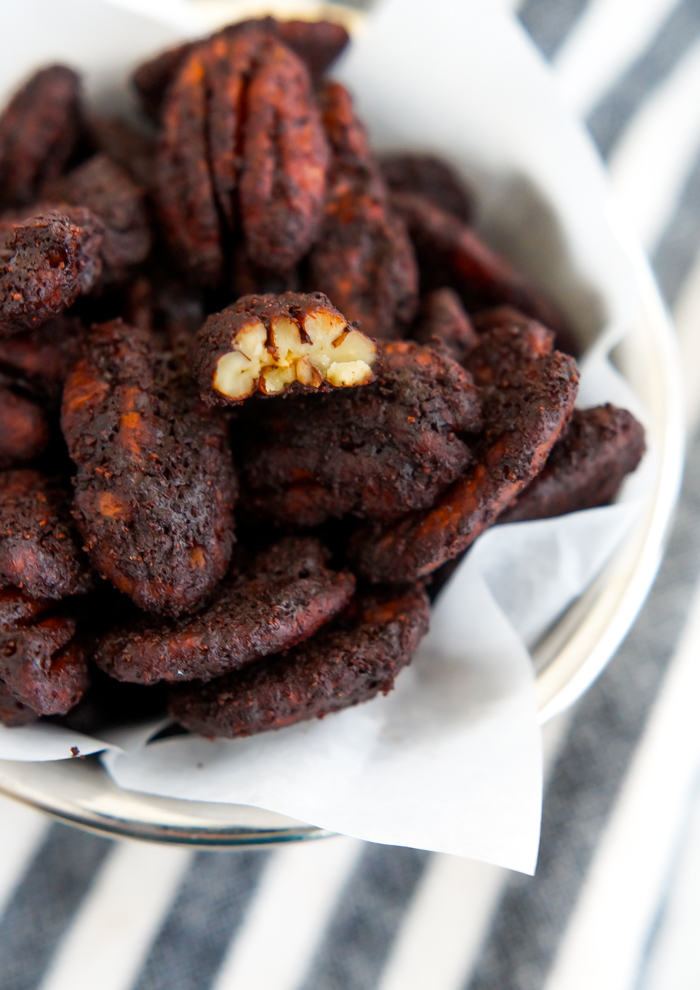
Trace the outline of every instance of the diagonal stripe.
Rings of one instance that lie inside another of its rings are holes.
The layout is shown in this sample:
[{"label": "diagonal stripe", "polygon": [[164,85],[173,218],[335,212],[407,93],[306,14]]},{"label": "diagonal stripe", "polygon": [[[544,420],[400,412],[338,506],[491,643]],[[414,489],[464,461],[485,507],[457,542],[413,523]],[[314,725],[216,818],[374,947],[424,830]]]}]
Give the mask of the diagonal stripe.
[{"label": "diagonal stripe", "polygon": [[554,64],[558,84],[570,108],[579,116],[585,116],[650,44],[656,32],[677,0],[591,0],[576,26],[556,53]]},{"label": "diagonal stripe", "polygon": [[672,305],[676,300],[685,281],[691,270],[700,248],[700,156],[697,157],[677,204],[675,212],[665,234],[660,241],[652,259],[656,276],[667,302]]},{"label": "diagonal stripe", "polygon": [[229,853],[202,852],[197,855],[184,878],[172,908],[153,945],[133,990],[208,990],[220,967],[231,939],[241,924],[269,854],[264,852],[250,851]]},{"label": "diagonal stripe", "polygon": [[337,910],[332,918],[319,951],[299,990],[372,990],[376,986],[400,924],[431,854],[413,849],[367,844],[358,866],[341,895]]},{"label": "diagonal stripe", "polygon": [[125,990],[130,989],[174,896],[181,877],[193,854],[184,849],[133,842],[120,842],[114,844],[76,918],[66,935],[41,985],[41,990]]},{"label": "diagonal stripe", "polygon": [[575,711],[569,736],[552,776],[544,806],[540,860],[535,878],[513,877],[498,909],[485,951],[469,987],[473,990],[541,990],[599,840],[611,812],[671,658],[678,635],[685,622],[700,571],[700,438],[691,446],[679,512],[667,555],[643,612],[614,660]]},{"label": "diagonal stripe", "polygon": [[0,916],[3,911],[22,875],[27,868],[39,844],[50,827],[49,821],[46,817],[16,801],[0,797],[0,879]]},{"label": "diagonal stripe", "polygon": [[700,0],[680,0],[651,44],[601,101],[588,117],[588,126],[603,156],[607,157],[635,111],[647,97],[671,71],[700,33]]},{"label": "diagonal stripe", "polygon": [[700,637],[700,588],[698,584],[683,633],[609,823],[601,840],[545,990],[628,990],[632,987],[664,887],[700,760],[700,722],[697,717],[697,699],[700,695],[700,666],[697,662],[697,644]]},{"label": "diagonal stripe", "polygon": [[700,146],[700,102],[697,98],[700,88],[700,38],[698,38],[667,78],[645,102],[624,132],[609,161],[612,184],[620,202],[626,210],[645,248],[651,253],[665,233],[673,230],[679,219],[677,204],[697,157]]},{"label": "diagonal stripe", "polygon": [[588,4],[589,0],[558,0],[554,3],[550,0],[524,0],[518,11],[519,18],[532,37],[535,43],[547,58],[551,58],[563,42]]},{"label": "diagonal stripe", "polygon": [[0,922],[0,987],[4,990],[35,990],[61,938],[68,928],[95,875],[113,843],[109,840],[83,833],[63,825],[55,824],[51,828],[10,901]]},{"label": "diagonal stripe", "polygon": [[[229,950],[216,980],[214,990],[294,990],[303,976],[322,936],[325,923],[330,915],[346,879],[364,846],[359,840],[343,837],[337,837],[319,842],[293,844],[277,852],[270,860],[244,922]],[[274,951],[270,951],[270,932],[275,932]]]}]

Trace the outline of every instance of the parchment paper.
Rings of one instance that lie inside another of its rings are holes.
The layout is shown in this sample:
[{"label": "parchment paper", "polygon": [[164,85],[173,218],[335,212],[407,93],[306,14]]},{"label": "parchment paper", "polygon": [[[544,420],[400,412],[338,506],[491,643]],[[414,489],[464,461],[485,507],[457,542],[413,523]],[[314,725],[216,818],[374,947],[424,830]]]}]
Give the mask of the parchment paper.
[{"label": "parchment paper", "polygon": [[[530,873],[536,863],[541,803],[541,758],[529,648],[597,575],[628,532],[650,492],[657,465],[652,430],[649,454],[616,505],[550,520],[497,527],[480,537],[437,601],[429,634],[392,694],[334,716],[244,740],[210,741],[186,736],[147,743],[162,723],[91,740],[52,726],[0,730],[0,759],[47,760],[69,757],[72,745],[83,754],[104,749],[103,761],[116,783],[125,788],[164,796],[253,805],[364,839],[466,855]],[[350,87],[377,146],[431,148],[453,160],[480,193],[482,230],[557,297],[591,346],[583,364],[582,405],[614,400],[645,419],[641,403],[607,358],[609,350],[635,326],[636,306],[633,271],[610,225],[607,187],[589,143],[560,106],[548,73],[513,22],[497,6],[481,0],[385,0],[337,72]],[[109,65],[100,65],[101,76],[113,81],[144,54],[139,15],[110,4],[90,3],[93,31],[118,15],[125,19]],[[61,57],[90,71],[95,67],[84,40],[76,46],[67,31],[60,41]],[[156,27],[148,20],[148,30],[165,38],[148,45],[154,51],[182,32],[182,24]],[[61,16],[83,16],[86,0],[70,0],[61,4]],[[49,3],[27,0],[34,32]],[[33,68],[29,31],[26,50],[13,57]],[[91,72],[91,89],[100,89]]]}]

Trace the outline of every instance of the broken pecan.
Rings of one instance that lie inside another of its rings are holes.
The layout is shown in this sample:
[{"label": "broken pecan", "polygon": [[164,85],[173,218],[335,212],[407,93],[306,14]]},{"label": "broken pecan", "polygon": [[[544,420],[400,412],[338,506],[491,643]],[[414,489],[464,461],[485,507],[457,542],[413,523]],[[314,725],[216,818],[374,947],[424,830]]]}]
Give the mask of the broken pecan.
[{"label": "broken pecan", "polygon": [[293,384],[314,389],[360,385],[373,380],[372,367],[376,358],[376,344],[350,326],[322,293],[304,294],[286,293],[281,295],[245,296],[221,313],[210,316],[198,333],[194,369],[205,401],[221,404],[238,403],[257,390],[267,395],[279,394]]},{"label": "broken pecan", "polygon": [[409,662],[429,623],[429,603],[422,585],[416,585],[402,592],[378,591],[358,595],[338,622],[280,656],[269,658],[204,684],[197,682],[173,686],[170,691],[168,710],[182,726],[202,735],[230,738],[250,735],[333,713],[371,699],[380,692],[386,694],[393,688],[396,676]]},{"label": "broken pecan", "polygon": [[308,287],[325,293],[352,323],[356,323],[370,336],[386,339],[398,338],[414,315],[417,303],[418,271],[415,256],[403,223],[391,210],[386,187],[377,162],[369,147],[365,129],[353,111],[351,98],[343,86],[330,81],[321,89],[320,98],[324,123],[332,151],[324,220],[316,243],[309,256]]}]

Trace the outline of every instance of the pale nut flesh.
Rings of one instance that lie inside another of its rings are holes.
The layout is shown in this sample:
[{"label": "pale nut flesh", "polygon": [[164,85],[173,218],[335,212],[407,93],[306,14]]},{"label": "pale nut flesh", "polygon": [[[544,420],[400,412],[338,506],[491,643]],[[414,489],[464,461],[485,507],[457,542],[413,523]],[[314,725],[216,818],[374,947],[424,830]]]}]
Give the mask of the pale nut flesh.
[{"label": "pale nut flesh", "polygon": [[281,393],[295,381],[317,389],[325,382],[338,388],[366,384],[374,379],[372,367],[377,357],[376,344],[359,331],[348,326],[339,314],[319,306],[296,318],[286,314],[271,316],[268,327],[252,312],[249,321],[233,335],[230,350],[218,359],[213,381],[214,390],[231,399],[242,400],[257,390],[269,395]]}]

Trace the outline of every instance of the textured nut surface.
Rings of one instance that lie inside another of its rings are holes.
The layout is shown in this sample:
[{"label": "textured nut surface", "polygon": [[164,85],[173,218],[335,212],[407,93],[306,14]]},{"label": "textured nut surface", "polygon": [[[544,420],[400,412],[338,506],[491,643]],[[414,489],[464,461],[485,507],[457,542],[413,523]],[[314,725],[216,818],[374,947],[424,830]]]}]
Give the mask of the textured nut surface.
[{"label": "textured nut surface", "polygon": [[262,551],[247,572],[230,575],[220,586],[211,604],[192,618],[155,622],[151,619],[142,619],[107,634],[100,644],[95,659],[102,669],[119,680],[147,684],[163,679],[170,681],[209,680],[265,656],[291,647],[311,635],[348,604],[355,587],[354,577],[347,571],[332,571],[325,566],[328,554],[318,541],[310,537],[289,537]]},{"label": "textured nut surface", "polygon": [[206,736],[233,737],[246,736],[332,713],[368,700],[380,692],[387,694],[393,687],[396,676],[408,662],[429,625],[429,602],[422,586],[417,585],[402,591],[391,590],[359,594],[338,621],[286,653],[262,661],[204,684],[197,682],[174,686],[170,691],[169,712],[186,728]]},{"label": "textured nut surface", "polygon": [[483,404],[484,429],[476,453],[476,464],[441,494],[430,510],[414,513],[389,528],[365,527],[353,536],[349,549],[350,558],[363,576],[376,583],[392,581],[398,572],[406,579],[424,577],[472,544],[476,537],[494,523],[500,513],[541,470],[554,444],[568,427],[578,387],[578,373],[574,359],[552,349],[553,334],[539,324],[522,316],[517,320],[507,321],[483,334],[477,347],[470,354],[465,364],[480,388]]},{"label": "textured nut surface", "polygon": [[61,173],[72,152],[78,136],[80,119],[79,106],[79,79],[76,73],[63,65],[54,65],[38,72],[18,91],[0,116],[0,202],[3,206],[28,203],[35,198],[43,181],[55,178]]},{"label": "textured nut surface", "polygon": [[463,434],[477,432],[480,426],[480,401],[470,375],[451,358],[408,341],[382,343],[381,366],[376,382],[360,390],[337,390],[328,394],[291,397],[284,403],[255,403],[241,425],[238,458],[244,476],[248,507],[255,513],[283,525],[314,526],[350,513],[362,517],[390,522],[415,509],[429,507],[441,490],[457,479],[474,457]]},{"label": "textured nut surface", "polygon": [[237,403],[257,390],[269,396],[282,392],[295,383],[313,389],[361,385],[372,381],[377,352],[375,342],[348,325],[344,318],[321,293],[309,294],[285,293],[281,295],[245,296],[220,313],[209,317],[197,335],[195,369],[204,398],[209,401]]},{"label": "textured nut surface", "polygon": [[319,96],[324,125],[332,151],[324,218],[317,240],[309,256],[307,288],[324,292],[349,320],[371,336],[383,339],[398,338],[415,313],[418,293],[418,269],[413,249],[402,221],[391,209],[387,188],[368,142],[365,130],[355,113],[347,90],[337,82],[324,83]]},{"label": "textured nut surface", "polygon": [[608,404],[585,410],[575,410],[567,432],[554,447],[542,471],[498,518],[499,523],[549,518],[606,504],[613,499],[626,475],[636,468],[645,450],[643,427],[629,411]]},{"label": "textured nut surface", "polygon": [[180,366],[173,367],[154,334],[115,320],[92,328],[84,358],[77,363],[65,383],[62,411],[62,429],[76,469],[74,516],[95,567],[142,609],[176,615],[201,607],[227,571],[234,541],[232,508],[238,492],[224,423],[197,404],[194,386]]},{"label": "textured nut surface", "polygon": [[87,292],[94,286],[102,271],[101,247],[104,225],[89,209],[61,204],[51,212],[41,213],[16,223],[3,219],[0,234],[2,241],[0,253],[0,335],[7,335],[36,327],[72,304],[80,293]]},{"label": "textured nut surface", "polygon": [[89,684],[87,661],[87,645],[75,638],[76,624],[72,618],[61,616],[54,616],[27,627],[0,633],[0,676],[17,700],[39,713],[49,715],[66,713],[79,701]]},{"label": "textured nut surface", "polygon": [[68,487],[33,470],[25,469],[0,472],[0,585],[16,587],[32,597],[58,599],[69,595],[86,593],[93,585],[93,575],[75,537],[70,511],[70,492]]}]

